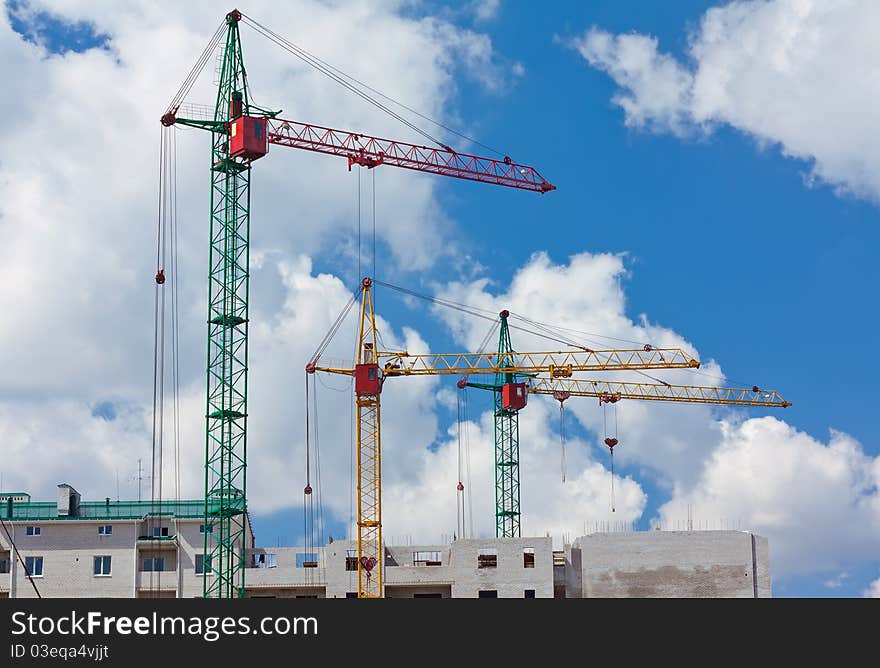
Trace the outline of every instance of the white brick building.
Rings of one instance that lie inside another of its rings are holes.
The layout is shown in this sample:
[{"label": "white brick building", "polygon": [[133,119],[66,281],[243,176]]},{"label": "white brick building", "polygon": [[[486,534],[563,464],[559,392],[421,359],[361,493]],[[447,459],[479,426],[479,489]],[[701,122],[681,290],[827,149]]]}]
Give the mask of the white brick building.
[{"label": "white brick building", "polygon": [[[551,537],[491,539],[458,539],[447,545],[385,546],[385,597],[411,598],[694,597],[770,597],[769,553],[766,538],[740,531],[650,532],[592,534],[577,539],[563,551],[553,551]],[[10,535],[0,530],[0,598],[36,596],[24,570],[29,568],[42,597],[199,597],[203,591],[205,540],[204,501],[164,501],[160,508],[150,502],[82,502],[74,488],[64,484],[58,486],[58,503],[32,502],[26,493],[0,494],[0,514]],[[255,548],[249,518],[245,530],[246,595],[250,597],[356,597],[357,588],[357,545],[351,541],[336,541],[318,548]],[[25,564],[20,563],[11,548],[11,536]]]}]

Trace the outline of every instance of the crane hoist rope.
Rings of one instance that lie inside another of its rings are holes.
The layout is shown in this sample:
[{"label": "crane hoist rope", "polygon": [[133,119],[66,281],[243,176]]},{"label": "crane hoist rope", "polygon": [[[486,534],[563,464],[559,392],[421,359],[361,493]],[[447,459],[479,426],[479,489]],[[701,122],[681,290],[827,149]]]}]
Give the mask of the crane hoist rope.
[{"label": "crane hoist rope", "polygon": [[570,396],[567,392],[559,391],[553,394],[554,399],[558,400],[559,406],[559,410],[560,424],[559,428],[561,448],[561,469],[562,483],[566,483],[566,445],[565,422],[565,410],[564,403]]},{"label": "crane hoist rope", "polygon": [[[599,401],[602,406],[603,410],[604,444],[609,448],[610,458],[611,492],[611,506],[612,512],[615,512],[614,481],[614,447],[618,445],[618,420],[616,403],[617,399],[606,399],[600,398]],[[611,403],[614,417],[614,436],[609,436],[607,424],[607,412],[609,403]]]},{"label": "crane hoist rope", "polygon": [[[177,201],[176,137],[174,128],[162,127],[160,131],[158,187],[158,208],[154,282],[153,375],[151,429],[151,474],[150,517],[146,524],[146,536],[150,541],[164,538],[165,530],[162,526],[163,505],[166,501],[165,492],[165,446],[166,428],[171,432],[174,500],[179,501],[180,493],[179,307]],[[158,596],[161,588],[162,570],[151,567],[148,578],[150,595]],[[170,404],[171,414],[170,425],[166,425],[166,406],[165,389],[167,379],[172,394]],[[170,341],[170,362],[167,356]]]}]

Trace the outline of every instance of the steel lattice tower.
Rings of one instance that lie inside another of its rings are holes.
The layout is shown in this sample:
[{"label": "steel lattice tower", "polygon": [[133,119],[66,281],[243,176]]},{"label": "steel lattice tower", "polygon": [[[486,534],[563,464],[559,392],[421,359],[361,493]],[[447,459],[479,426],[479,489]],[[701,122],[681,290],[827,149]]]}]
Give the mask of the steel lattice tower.
[{"label": "steel lattice tower", "polygon": [[[494,408],[496,525],[496,537],[517,537],[521,536],[520,517],[519,437],[518,410],[504,408],[501,389],[503,385],[515,382],[516,377],[515,373],[497,373],[495,377]],[[503,310],[500,315],[501,320],[498,351],[497,367],[514,367],[516,362],[511,355],[512,349],[507,319],[509,314]]]},{"label": "steel lattice tower", "polygon": [[248,95],[238,27],[240,14],[233,12],[226,17],[228,27],[220,74],[212,134],[210,244],[208,318],[205,499],[204,597],[237,598],[244,596],[244,555],[246,504],[247,388],[250,188],[250,163],[230,157],[228,124],[237,116],[248,112]]}]

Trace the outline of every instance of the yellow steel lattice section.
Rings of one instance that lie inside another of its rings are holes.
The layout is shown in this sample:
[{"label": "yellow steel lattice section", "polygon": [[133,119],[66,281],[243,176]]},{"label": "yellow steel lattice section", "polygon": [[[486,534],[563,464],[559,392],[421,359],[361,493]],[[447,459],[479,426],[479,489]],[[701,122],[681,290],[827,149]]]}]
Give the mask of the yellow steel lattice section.
[{"label": "yellow steel lattice section", "polygon": [[[358,564],[358,598],[378,598],[382,596],[383,588],[383,574],[381,512],[380,410],[380,409],[379,396],[357,398],[357,421],[358,439],[357,462]],[[374,567],[369,571],[364,568],[364,559],[373,560]]]},{"label": "yellow steel lattice section", "polygon": [[731,388],[624,382],[543,378],[535,378],[530,382],[529,393],[540,394],[596,397],[603,400],[631,399],[691,403],[770,407],[787,407],[791,405],[776,391],[757,388]]},{"label": "yellow steel lattice section", "polygon": [[[358,536],[358,598],[382,598],[383,592],[384,550],[382,540],[381,513],[381,456],[380,411],[381,377],[378,384],[367,391],[360,390],[355,382],[357,412],[357,514]],[[374,310],[370,288],[373,282],[366,277],[362,282],[363,288],[358,344],[358,365],[377,365],[377,335]]]},{"label": "yellow steel lattice section", "polygon": [[543,352],[512,352],[505,356],[510,365],[498,366],[497,355],[493,353],[481,353],[425,354],[411,355],[405,352],[380,352],[379,356],[385,376],[464,374],[528,373],[548,373],[555,378],[565,378],[578,371],[608,371],[628,369],[652,369],[697,368],[700,363],[682,350],[677,348],[661,349],[650,348],[629,350],[579,350]]}]

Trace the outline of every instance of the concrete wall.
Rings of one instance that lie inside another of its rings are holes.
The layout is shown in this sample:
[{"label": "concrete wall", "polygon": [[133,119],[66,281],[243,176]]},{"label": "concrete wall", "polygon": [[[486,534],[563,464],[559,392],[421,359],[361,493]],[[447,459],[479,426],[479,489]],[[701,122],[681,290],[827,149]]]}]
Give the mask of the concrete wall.
[{"label": "concrete wall", "polygon": [[[526,590],[534,590],[536,598],[553,598],[555,586],[569,597],[769,597],[771,593],[768,540],[746,532],[730,531],[654,532],[591,534],[566,546],[555,568],[551,538],[485,539],[457,540],[448,545],[386,546],[385,593],[392,598],[437,594],[445,598],[477,598],[481,591],[496,591],[499,598],[524,598]],[[43,597],[69,597],[202,596],[204,576],[195,574],[195,557],[204,552],[204,535],[198,530],[203,519],[167,519],[173,541],[138,540],[149,532],[146,521],[66,520],[9,523],[22,556],[43,556],[43,576],[35,579]],[[346,557],[358,549],[355,541],[338,541],[310,551],[318,554],[317,568],[297,567],[297,555],[306,553],[305,547],[247,549],[246,594],[250,596],[344,598],[357,592],[357,571],[346,569]],[[9,560],[9,573],[0,573],[0,597],[31,597],[36,596],[0,531],[0,557]],[[112,556],[111,576],[94,576],[93,558],[100,555]],[[141,572],[144,557],[163,556],[166,570],[162,573]],[[478,557],[481,549],[494,549],[497,555],[495,568],[480,568]],[[415,552],[438,552],[440,565],[414,564]],[[252,568],[261,555],[274,555],[274,568]],[[525,568],[524,549],[534,550],[534,568]],[[113,525],[112,536],[99,536],[96,528],[104,523]],[[42,527],[40,536],[25,536],[28,524]]]},{"label": "concrete wall", "polygon": [[[535,590],[535,598],[553,598],[553,569],[552,542],[549,537],[535,538],[458,540],[448,545],[386,546],[384,577],[386,595],[395,598],[437,593],[446,598],[478,598],[480,591],[496,591],[499,598],[523,598],[525,590]],[[274,554],[275,568],[249,568],[246,575],[248,596],[289,596],[317,594],[321,597],[344,598],[357,592],[357,570],[346,570],[346,556],[356,554],[357,544],[353,541],[337,541],[325,547],[312,550],[318,553],[318,568],[296,568],[296,555],[307,551],[303,548],[268,548],[249,551],[253,554]],[[478,557],[479,549],[493,549],[497,551],[496,566],[492,568],[479,568]],[[418,552],[439,552],[440,565],[416,565],[414,558]],[[523,552],[526,547],[534,550],[534,568],[525,568]]]},{"label": "concrete wall", "polygon": [[771,593],[768,544],[766,538],[746,532],[734,531],[711,531],[683,532],[651,531],[631,533],[598,533],[578,538],[570,550],[570,560],[573,569],[579,564],[580,581],[573,575],[567,579],[567,589],[584,597],[698,597],[703,598],[726,597],[769,597]]},{"label": "concrete wall", "polygon": [[[204,536],[199,529],[203,519],[177,519],[169,517],[158,522],[139,520],[88,520],[26,521],[6,522],[23,560],[29,556],[43,556],[43,575],[33,577],[42,597],[101,597],[128,598],[159,593],[164,596],[197,597],[203,593],[203,575],[195,574],[195,557],[204,552]],[[0,557],[9,563],[8,573],[0,573],[0,594],[8,594],[12,597],[31,598],[36,595],[18,560],[14,558],[9,540],[0,532]],[[171,540],[139,540],[154,526],[169,526],[169,534],[177,538]],[[94,575],[94,560],[95,556],[111,556],[111,575]],[[142,571],[144,558],[161,556],[165,561],[165,572]],[[40,526],[40,536],[26,536],[26,526]],[[113,526],[111,535],[98,535],[98,526]],[[249,528],[245,539],[250,540]]]},{"label": "concrete wall", "polygon": [[[6,522],[23,560],[30,556],[43,558],[43,571],[41,576],[35,576],[34,581],[43,597],[134,597],[136,522],[82,522],[66,520],[57,522]],[[9,541],[4,534],[0,538],[0,552],[9,553],[9,573],[0,575],[7,583],[7,589],[13,598],[36,598],[35,593],[20,563],[12,554]],[[94,575],[94,556],[111,556],[111,575]],[[97,535],[99,524],[113,524],[113,534],[108,536]],[[40,536],[26,536],[26,526],[40,526]]]}]

